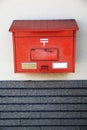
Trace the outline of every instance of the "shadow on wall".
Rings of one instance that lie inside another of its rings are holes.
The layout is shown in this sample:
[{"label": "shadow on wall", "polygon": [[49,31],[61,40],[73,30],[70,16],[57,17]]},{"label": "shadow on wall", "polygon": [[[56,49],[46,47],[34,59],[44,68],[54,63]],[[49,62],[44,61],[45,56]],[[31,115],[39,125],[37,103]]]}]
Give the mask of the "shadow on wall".
[{"label": "shadow on wall", "polygon": [[27,74],[23,74],[26,78],[30,77],[29,78],[31,77],[32,81],[33,79],[36,80],[50,80],[55,79],[53,80],[60,79],[67,79],[67,75],[68,77],[69,73],[38,73],[40,74],[36,73],[32,73],[34,74],[29,73]]},{"label": "shadow on wall", "polygon": [[[87,47],[87,41],[85,41],[85,40],[87,33],[85,29],[85,26],[83,28],[83,24],[84,25],[86,25],[87,21],[85,17],[84,20],[77,20],[78,25],[79,27],[79,31],[77,32],[76,45],[76,63],[79,63],[87,61],[87,55],[86,57],[87,49],[86,50]],[[83,44],[84,44],[84,45],[83,46]],[[84,48],[84,46],[85,46],[85,47]]]}]

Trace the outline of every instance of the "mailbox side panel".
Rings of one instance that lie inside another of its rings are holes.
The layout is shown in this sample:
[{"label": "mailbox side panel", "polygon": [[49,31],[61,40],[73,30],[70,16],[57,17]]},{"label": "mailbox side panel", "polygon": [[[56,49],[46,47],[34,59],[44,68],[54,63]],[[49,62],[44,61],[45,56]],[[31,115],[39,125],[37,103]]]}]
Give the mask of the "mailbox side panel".
[{"label": "mailbox side panel", "polygon": [[76,31],[73,31],[73,69],[74,67],[73,72],[75,72],[75,67],[76,55]]},{"label": "mailbox side panel", "polygon": [[16,47],[15,36],[15,32],[12,32],[12,36],[13,44],[13,54],[14,66],[14,71],[16,74],[17,70],[17,65],[16,58],[17,60],[16,53]]}]

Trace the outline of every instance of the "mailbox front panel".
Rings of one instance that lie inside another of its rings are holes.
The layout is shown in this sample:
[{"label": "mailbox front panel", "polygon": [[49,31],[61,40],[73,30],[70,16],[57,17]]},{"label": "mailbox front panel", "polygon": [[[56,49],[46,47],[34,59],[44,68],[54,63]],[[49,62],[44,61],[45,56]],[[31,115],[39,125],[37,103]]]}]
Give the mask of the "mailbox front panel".
[{"label": "mailbox front panel", "polygon": [[14,44],[15,50],[15,68],[15,72],[70,72],[74,71],[73,55],[74,51],[73,44],[73,37],[21,37],[23,38],[18,37],[16,38],[15,39],[15,46]]}]

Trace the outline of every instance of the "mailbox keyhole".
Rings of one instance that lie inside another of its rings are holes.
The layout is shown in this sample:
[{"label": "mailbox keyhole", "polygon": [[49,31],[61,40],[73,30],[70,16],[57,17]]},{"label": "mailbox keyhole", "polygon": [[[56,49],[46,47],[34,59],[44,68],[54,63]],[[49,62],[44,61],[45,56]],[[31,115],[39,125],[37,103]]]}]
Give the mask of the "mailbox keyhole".
[{"label": "mailbox keyhole", "polygon": [[47,65],[43,65],[42,67],[41,65],[41,70],[44,71],[48,71],[48,66]]}]

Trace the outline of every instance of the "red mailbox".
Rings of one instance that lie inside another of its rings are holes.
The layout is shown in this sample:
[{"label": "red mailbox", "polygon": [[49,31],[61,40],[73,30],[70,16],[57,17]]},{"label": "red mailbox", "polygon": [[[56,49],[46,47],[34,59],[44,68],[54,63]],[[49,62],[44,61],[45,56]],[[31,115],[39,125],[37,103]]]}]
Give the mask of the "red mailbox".
[{"label": "red mailbox", "polygon": [[57,72],[74,72],[75,70],[75,60],[76,42],[76,32],[78,29],[78,27],[76,21],[73,19],[69,20],[14,20],[9,30],[10,31],[12,32],[13,36],[13,40],[14,58],[14,66],[15,72],[24,72],[22,73],[31,72],[52,72],[50,73]]}]

